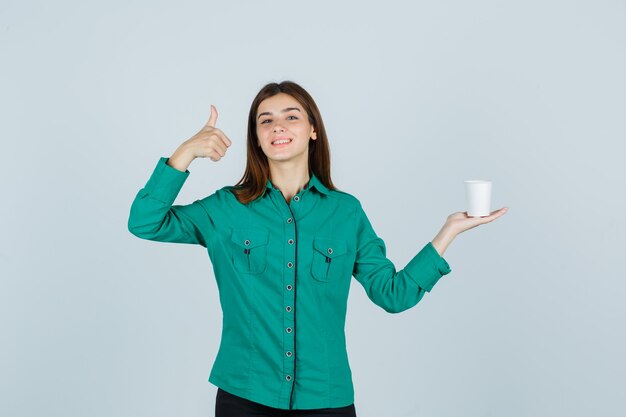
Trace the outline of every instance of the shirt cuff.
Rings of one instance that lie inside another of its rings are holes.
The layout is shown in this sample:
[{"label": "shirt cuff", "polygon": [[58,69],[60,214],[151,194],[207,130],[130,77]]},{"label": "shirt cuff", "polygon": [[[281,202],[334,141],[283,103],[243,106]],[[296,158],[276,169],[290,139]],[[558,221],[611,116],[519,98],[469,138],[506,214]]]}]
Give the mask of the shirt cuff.
[{"label": "shirt cuff", "polygon": [[188,169],[184,172],[178,170],[166,164],[168,157],[161,157],[158,162],[153,172],[144,188],[147,193],[152,197],[167,204],[172,205],[190,173]]},{"label": "shirt cuff", "polygon": [[404,269],[405,273],[420,287],[429,292],[442,276],[451,272],[451,268],[447,262],[437,251],[432,244],[432,242],[428,242],[416,256],[408,263]]}]

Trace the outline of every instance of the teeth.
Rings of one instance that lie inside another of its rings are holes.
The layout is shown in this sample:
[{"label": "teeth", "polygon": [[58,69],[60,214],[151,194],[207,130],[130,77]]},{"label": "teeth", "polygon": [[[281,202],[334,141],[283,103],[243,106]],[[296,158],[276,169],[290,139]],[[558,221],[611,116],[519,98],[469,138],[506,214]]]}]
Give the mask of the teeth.
[{"label": "teeth", "polygon": [[287,143],[291,141],[290,139],[286,140],[279,140],[271,143],[274,144],[278,144]]}]

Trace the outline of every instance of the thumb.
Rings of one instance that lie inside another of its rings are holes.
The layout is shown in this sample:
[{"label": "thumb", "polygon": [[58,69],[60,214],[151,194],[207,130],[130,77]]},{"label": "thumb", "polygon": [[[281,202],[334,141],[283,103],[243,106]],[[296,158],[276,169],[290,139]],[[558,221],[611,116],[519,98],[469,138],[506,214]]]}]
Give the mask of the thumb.
[{"label": "thumb", "polygon": [[206,126],[215,127],[216,121],[218,116],[217,109],[214,107],[216,106],[211,105],[211,114],[209,120],[206,125]]}]

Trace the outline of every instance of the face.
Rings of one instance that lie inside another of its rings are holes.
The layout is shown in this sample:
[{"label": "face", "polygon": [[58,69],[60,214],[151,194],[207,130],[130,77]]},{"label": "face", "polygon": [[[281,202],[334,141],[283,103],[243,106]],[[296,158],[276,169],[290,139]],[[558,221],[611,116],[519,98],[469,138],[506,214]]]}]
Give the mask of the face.
[{"label": "face", "polygon": [[[308,122],[308,117],[302,105],[293,97],[284,93],[279,93],[262,101],[257,110],[256,131],[258,138],[258,142],[268,159],[273,162],[284,161],[299,161],[308,165],[308,146],[311,139],[315,140],[317,136],[312,125]],[[272,142],[282,139],[290,139],[289,143],[274,145]]]}]

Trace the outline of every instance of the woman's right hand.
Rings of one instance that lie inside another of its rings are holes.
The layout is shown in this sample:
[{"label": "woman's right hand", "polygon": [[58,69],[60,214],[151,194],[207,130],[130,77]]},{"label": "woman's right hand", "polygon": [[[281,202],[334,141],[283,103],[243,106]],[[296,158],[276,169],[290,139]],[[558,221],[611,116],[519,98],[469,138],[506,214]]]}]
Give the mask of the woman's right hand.
[{"label": "woman's right hand", "polygon": [[215,106],[211,105],[211,114],[208,122],[203,126],[201,130],[192,137],[181,144],[168,160],[169,165],[183,172],[185,172],[192,161],[196,158],[209,158],[213,161],[219,161],[225,154],[227,149],[232,143],[228,137],[219,129],[215,127],[218,114]]},{"label": "woman's right hand", "polygon": [[200,131],[181,145],[185,147],[186,151],[191,154],[194,158],[209,158],[214,161],[219,161],[225,154],[227,149],[232,143],[228,137],[219,129],[215,127],[218,115],[216,107],[211,104],[211,114],[208,122],[204,125]]}]

